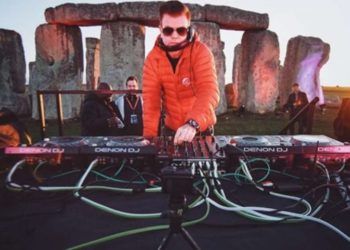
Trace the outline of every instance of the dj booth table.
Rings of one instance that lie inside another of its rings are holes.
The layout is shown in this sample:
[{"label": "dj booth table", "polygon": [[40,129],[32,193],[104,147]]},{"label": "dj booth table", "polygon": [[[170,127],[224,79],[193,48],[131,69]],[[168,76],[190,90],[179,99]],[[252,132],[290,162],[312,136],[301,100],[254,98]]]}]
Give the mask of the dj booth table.
[{"label": "dj booth table", "polygon": [[[87,249],[157,249],[163,237],[167,235],[167,229],[150,231],[112,239],[116,233],[158,225],[169,225],[169,218],[143,219],[128,219],[116,216],[91,206],[82,201],[81,197],[74,196],[72,191],[56,192],[31,191],[25,190],[19,192],[8,190],[5,186],[7,173],[1,173],[0,202],[0,249],[66,249],[111,235],[111,239],[101,244],[95,245]],[[295,249],[315,249],[319,250],[334,249],[350,249],[350,244],[338,234],[326,227],[318,223],[308,221],[295,223],[285,222],[259,222],[246,218],[235,213],[226,211],[210,206],[209,216],[199,223],[185,228],[202,249]],[[138,193],[124,194],[113,192],[82,189],[80,194],[108,207],[131,213],[155,213],[168,211],[169,193]],[[227,198],[236,203],[248,206],[268,207],[297,212],[302,209],[300,205],[290,208],[295,203],[284,199],[273,197],[266,192],[259,191],[252,185],[245,183],[238,185],[228,182],[222,182]],[[323,218],[346,234],[350,235],[350,215],[349,211],[334,216],[336,212],[333,207],[341,198],[337,190],[332,189],[329,201],[324,207],[322,211],[328,211]],[[77,172],[49,183],[54,185],[71,186],[77,183],[86,168],[79,171],[75,168]],[[184,221],[191,221],[201,217],[207,212],[204,204],[184,212]],[[170,241],[167,249],[191,249],[188,244],[181,235],[175,235]],[[42,171],[36,180],[41,184],[41,176],[47,176],[58,171],[63,174],[69,172],[70,166],[65,169],[53,165]],[[32,170],[24,168],[15,177],[17,183],[28,183]],[[271,179],[276,184],[285,179],[274,175]],[[135,178],[126,172],[122,177],[126,180]],[[199,196],[197,194],[187,196],[190,202]],[[292,194],[301,198],[306,190]],[[96,182],[101,181],[103,186],[104,181],[96,178]]]}]

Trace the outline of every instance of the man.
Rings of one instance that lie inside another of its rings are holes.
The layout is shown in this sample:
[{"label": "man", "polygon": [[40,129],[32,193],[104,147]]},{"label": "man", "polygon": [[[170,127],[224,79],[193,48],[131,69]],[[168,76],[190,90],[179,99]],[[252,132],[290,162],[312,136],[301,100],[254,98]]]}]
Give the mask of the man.
[{"label": "man", "polygon": [[[300,91],[299,84],[295,82],[292,86],[292,93],[289,95],[287,103],[284,106],[284,108],[289,110],[290,114],[290,119],[291,119],[297,114],[309,103],[305,92]],[[306,110],[303,115],[299,117],[298,122],[298,133],[301,134],[305,133],[307,130],[307,117],[308,113]],[[294,135],[294,123],[290,128],[290,133]]]},{"label": "man", "polygon": [[[121,115],[115,103],[111,101],[112,94],[98,94],[92,93],[88,94],[83,104],[81,116],[82,131],[82,135],[87,136],[117,136],[122,134],[122,130],[124,126],[122,120]],[[107,83],[101,82],[97,89],[100,90],[112,90],[112,87]]]},{"label": "man", "polygon": [[187,7],[178,1],[169,1],[162,4],[159,10],[160,18],[160,34],[157,39],[154,47],[146,58],[143,71],[144,130],[144,136],[148,137],[157,136],[161,107],[162,105],[165,112],[165,129],[168,135],[175,134],[174,139],[174,144],[179,144],[192,141],[195,135],[200,133],[204,135],[212,134],[212,126],[216,123],[215,109],[219,101],[219,94],[214,59],[212,54],[208,48],[200,41],[198,36],[190,26],[191,13]]},{"label": "man", "polygon": [[[125,135],[142,135],[143,131],[142,105],[142,97],[135,93],[131,92],[121,96],[116,100],[116,104],[118,107],[125,125],[124,132]],[[129,76],[126,81],[126,86],[128,90],[139,90],[138,83],[138,79],[134,76]]]}]

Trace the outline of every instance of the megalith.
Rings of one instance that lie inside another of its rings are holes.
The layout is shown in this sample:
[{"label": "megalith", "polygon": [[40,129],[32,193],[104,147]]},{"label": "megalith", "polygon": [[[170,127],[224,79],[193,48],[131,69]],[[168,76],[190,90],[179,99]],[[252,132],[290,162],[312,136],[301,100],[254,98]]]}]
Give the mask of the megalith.
[{"label": "megalith", "polygon": [[106,22],[118,20],[119,9],[118,8],[118,4],[114,3],[92,4],[81,4],[68,3],[60,5],[53,8],[47,8],[45,11],[45,18],[48,24],[60,24],[76,26],[83,26],[100,25]]},{"label": "megalith", "polygon": [[242,94],[238,88],[243,86],[240,84],[241,72],[242,57],[241,54],[242,49],[241,48],[241,44],[237,44],[234,49],[233,65],[232,70],[232,90],[234,94],[234,98],[231,105],[234,107],[238,107],[240,106],[240,102],[239,97],[240,95],[244,94],[244,87],[242,90]]},{"label": "megalith", "polygon": [[240,87],[245,90],[245,94],[242,103],[248,111],[255,113],[265,113],[274,111],[277,97],[278,97],[279,58],[279,44],[277,35],[274,32],[266,30],[267,31],[246,31],[243,35],[241,44],[242,48],[242,55]]},{"label": "megalith", "polygon": [[299,84],[301,90],[307,94],[309,102],[316,97],[320,98],[318,104],[324,104],[324,96],[320,82],[320,71],[322,67],[329,59],[330,45],[315,37],[310,37],[298,36],[290,39],[288,42],[287,49],[280,86],[281,103],[285,103],[291,90],[291,86],[295,82]]},{"label": "megalith", "polygon": [[218,24],[222,29],[237,30],[264,30],[268,28],[269,24],[269,19],[268,14],[262,14],[254,12],[239,9],[227,6],[223,6],[211,5],[208,4],[204,6],[206,19],[207,22],[213,22]]},{"label": "megalith", "polygon": [[86,38],[86,89],[88,90],[92,90],[97,89],[98,81],[99,83],[100,73],[100,40],[96,38]]},{"label": "megalith", "polygon": [[217,24],[213,23],[205,22],[193,22],[193,27],[198,33],[202,42],[206,44],[211,50],[214,56],[217,76],[217,80],[219,85],[220,95],[220,102],[218,107],[216,110],[216,114],[221,114],[227,111],[227,106],[225,94],[225,70],[226,72],[225,63],[225,56],[223,51],[224,47],[224,43],[220,40],[220,28]]},{"label": "megalith", "polygon": [[5,107],[20,115],[29,115],[31,111],[30,103],[28,93],[25,93],[25,84],[26,80],[25,78],[26,66],[21,36],[17,32],[10,30],[0,29],[0,99],[0,108]]},{"label": "megalith", "polygon": [[100,80],[111,84],[114,89],[125,89],[125,82],[128,76],[133,75],[139,79],[140,87],[141,88],[142,73],[145,54],[145,46],[144,42],[145,38],[145,30],[144,26],[131,22],[118,21],[105,24],[102,26],[100,46],[100,69],[101,71]]},{"label": "megalith", "polygon": [[[38,107],[36,95],[36,90],[77,90],[81,89],[82,83],[83,59],[82,40],[80,28],[75,26],[71,26],[45,24],[38,26],[35,33],[36,55],[36,61],[31,66],[30,71],[30,81],[29,81],[33,102],[33,118],[38,118]],[[73,118],[79,115],[81,102],[81,95],[62,95],[62,107],[64,118]],[[53,95],[45,95],[44,101],[46,116],[47,119],[52,119],[57,117],[55,99]]]}]

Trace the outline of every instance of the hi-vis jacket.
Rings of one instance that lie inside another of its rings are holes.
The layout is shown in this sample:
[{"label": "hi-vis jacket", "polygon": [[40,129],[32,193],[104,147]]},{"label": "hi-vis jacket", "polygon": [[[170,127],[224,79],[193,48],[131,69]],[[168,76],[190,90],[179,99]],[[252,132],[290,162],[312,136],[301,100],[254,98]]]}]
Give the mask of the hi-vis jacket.
[{"label": "hi-vis jacket", "polygon": [[206,45],[199,41],[199,37],[196,34],[195,41],[183,49],[183,52],[174,72],[165,51],[160,48],[157,43],[148,55],[145,61],[143,71],[143,98],[144,102],[143,113],[143,118],[144,126],[143,135],[147,137],[158,136],[158,129],[161,105],[162,101],[165,109],[165,125],[175,131],[189,120],[192,119],[198,123],[201,131],[205,131],[208,127],[214,125],[216,121],[215,109],[219,101],[219,92],[214,59],[212,53]]}]

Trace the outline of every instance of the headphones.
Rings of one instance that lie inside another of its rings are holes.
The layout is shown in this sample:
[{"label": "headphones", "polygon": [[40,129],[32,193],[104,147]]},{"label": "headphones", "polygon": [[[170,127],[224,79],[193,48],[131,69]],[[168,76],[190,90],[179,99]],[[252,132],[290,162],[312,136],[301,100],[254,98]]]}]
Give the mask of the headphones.
[{"label": "headphones", "polygon": [[189,26],[186,39],[182,42],[178,44],[171,46],[166,46],[161,38],[162,37],[159,37],[158,42],[158,46],[163,50],[168,52],[177,51],[186,47],[191,43],[194,41],[195,33],[195,29],[191,26]]},{"label": "headphones", "polygon": [[191,26],[189,26],[187,36],[186,38],[189,43],[191,43],[193,41],[195,34],[195,29]]}]

